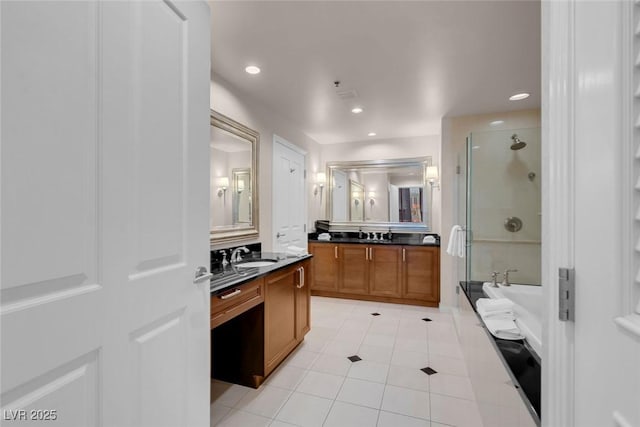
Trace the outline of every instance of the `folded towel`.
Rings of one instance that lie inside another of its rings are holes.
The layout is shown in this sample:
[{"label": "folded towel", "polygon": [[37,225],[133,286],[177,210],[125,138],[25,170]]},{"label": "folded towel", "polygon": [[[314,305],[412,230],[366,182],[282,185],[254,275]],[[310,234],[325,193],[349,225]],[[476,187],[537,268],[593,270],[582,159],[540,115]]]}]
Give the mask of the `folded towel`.
[{"label": "folded towel", "polygon": [[451,230],[447,249],[447,253],[450,255],[459,257],[464,258],[465,254],[465,242],[466,238],[464,229],[458,225],[454,225]]},{"label": "folded towel", "polygon": [[492,319],[511,320],[515,320],[515,316],[513,311],[509,310],[490,312],[487,313],[480,309],[478,309],[478,314],[484,319]]},{"label": "folded towel", "polygon": [[513,312],[514,303],[507,298],[499,298],[495,299],[487,298],[480,298],[476,301],[476,305],[478,312],[483,311],[484,313],[503,312],[508,311]]},{"label": "folded towel", "polygon": [[286,252],[287,254],[297,256],[303,256],[307,254],[307,250],[304,248],[291,245],[293,246],[287,246]]},{"label": "folded towel", "polygon": [[483,318],[483,321],[492,335],[498,338],[512,340],[516,340],[524,338],[521,333],[514,320],[501,319],[489,318]]},{"label": "folded towel", "polygon": [[322,233],[318,235],[318,240],[324,240],[328,241],[332,238],[331,237],[329,233]]},{"label": "folded towel", "polygon": [[423,242],[421,242],[425,244],[428,243],[436,243],[436,239],[435,237],[431,235],[428,235],[423,238]]}]

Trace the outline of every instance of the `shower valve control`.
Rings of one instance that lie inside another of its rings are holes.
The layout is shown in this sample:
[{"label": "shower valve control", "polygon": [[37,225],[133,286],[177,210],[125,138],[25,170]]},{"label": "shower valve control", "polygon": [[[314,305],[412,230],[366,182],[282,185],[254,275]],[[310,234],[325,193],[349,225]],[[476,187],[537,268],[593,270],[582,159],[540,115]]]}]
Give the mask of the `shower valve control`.
[{"label": "shower valve control", "polygon": [[575,270],[572,268],[559,268],[559,319],[562,321],[575,321]]}]

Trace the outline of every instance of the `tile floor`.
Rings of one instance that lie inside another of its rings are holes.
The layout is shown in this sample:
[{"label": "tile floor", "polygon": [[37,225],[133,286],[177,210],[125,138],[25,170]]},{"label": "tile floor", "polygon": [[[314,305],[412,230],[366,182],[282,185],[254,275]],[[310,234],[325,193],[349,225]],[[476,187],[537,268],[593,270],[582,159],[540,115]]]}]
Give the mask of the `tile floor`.
[{"label": "tile floor", "polygon": [[[334,427],[434,427],[447,426],[470,427],[482,426],[481,418],[451,315],[432,308],[319,297],[312,297],[312,328],[301,345],[292,353],[258,390],[217,381],[212,382],[211,426]],[[420,370],[428,367],[437,372],[430,375]],[[358,355],[362,360],[352,362],[347,357]]]}]

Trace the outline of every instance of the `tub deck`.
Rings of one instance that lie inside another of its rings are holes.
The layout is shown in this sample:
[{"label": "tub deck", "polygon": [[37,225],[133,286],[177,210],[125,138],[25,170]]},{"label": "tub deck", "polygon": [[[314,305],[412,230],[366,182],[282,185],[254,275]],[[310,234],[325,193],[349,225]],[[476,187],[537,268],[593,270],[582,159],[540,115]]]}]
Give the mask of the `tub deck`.
[{"label": "tub deck", "polygon": [[[513,382],[519,388],[520,394],[535,419],[536,423],[540,426],[541,406],[541,360],[533,346],[528,343],[535,341],[535,337],[541,337],[540,330],[535,327],[527,327],[527,320],[523,320],[525,327],[519,326],[525,336],[529,333],[528,341],[522,340],[505,340],[494,337],[483,324],[480,316],[477,312],[475,304],[477,299],[489,297],[485,292],[484,283],[477,281],[464,281],[459,284],[470,303],[485,331],[495,345],[496,350],[502,361],[510,373]],[[519,308],[514,308],[517,317],[519,312],[523,319],[527,316],[533,316],[536,310],[531,307],[529,311],[525,308],[527,304],[519,304],[520,301],[524,302],[532,296],[523,295],[519,301],[514,301]],[[530,326],[533,319],[528,319]],[[530,330],[525,331],[526,327]],[[527,287],[529,285],[520,285]]]}]

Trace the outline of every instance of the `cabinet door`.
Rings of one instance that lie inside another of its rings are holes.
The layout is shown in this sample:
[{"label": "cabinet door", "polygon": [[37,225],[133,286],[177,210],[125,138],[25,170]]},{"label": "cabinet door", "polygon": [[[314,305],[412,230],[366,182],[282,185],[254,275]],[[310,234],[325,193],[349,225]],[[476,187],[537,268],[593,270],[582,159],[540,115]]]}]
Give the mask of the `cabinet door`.
[{"label": "cabinet door", "polygon": [[354,244],[343,244],[338,246],[340,270],[339,284],[339,292],[354,294],[368,294],[368,255],[367,253],[368,247],[364,245]]},{"label": "cabinet door", "polygon": [[390,246],[372,245],[369,250],[369,293],[376,296],[401,297],[401,280],[402,264],[401,260],[402,248],[397,246]]},{"label": "cabinet door", "polygon": [[338,245],[327,243],[309,243],[309,252],[314,255],[310,265],[311,271],[308,273],[310,281],[309,285],[313,290],[338,291],[338,278],[339,274],[338,263]]},{"label": "cabinet door", "polygon": [[297,344],[295,322],[296,285],[298,285],[299,277],[298,267],[291,267],[268,275],[265,281],[265,302],[264,306],[265,334],[265,375],[275,368]]},{"label": "cabinet door", "polygon": [[414,247],[408,246],[403,248],[403,263],[404,267],[403,278],[403,297],[422,300],[437,303],[440,299],[439,257],[439,247]]},{"label": "cabinet door", "polygon": [[299,275],[299,279],[296,288],[296,302],[295,306],[296,318],[296,338],[298,342],[303,340],[304,336],[310,329],[310,295],[309,278],[310,274],[309,269],[311,264],[309,261],[305,261],[298,267]]}]

